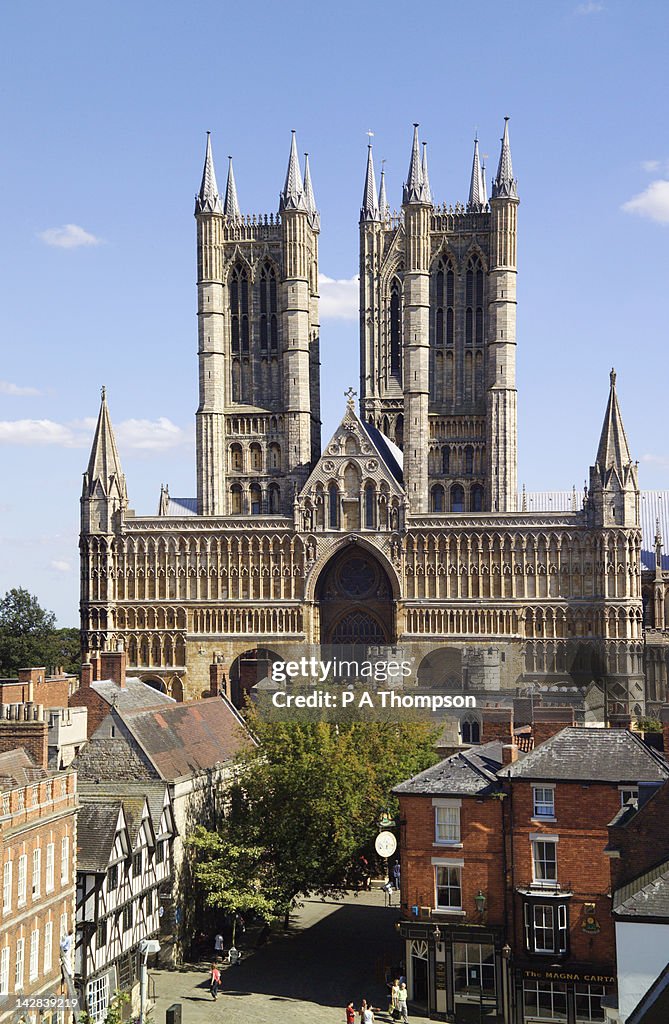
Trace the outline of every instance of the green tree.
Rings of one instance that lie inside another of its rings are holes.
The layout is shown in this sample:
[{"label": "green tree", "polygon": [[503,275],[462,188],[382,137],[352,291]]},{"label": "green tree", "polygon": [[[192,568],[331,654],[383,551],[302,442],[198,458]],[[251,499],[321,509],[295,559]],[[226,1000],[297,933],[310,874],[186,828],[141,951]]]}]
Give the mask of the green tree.
[{"label": "green tree", "polygon": [[286,917],[295,898],[310,891],[331,896],[346,889],[360,853],[371,848],[383,810],[397,810],[390,791],[395,784],[436,762],[435,731],[430,723],[352,722],[336,725],[324,722],[280,723],[263,721],[251,710],[248,721],[260,745],[239,755],[239,782],[233,787],[229,812],[214,836],[201,830],[190,840],[195,859],[194,876],[209,905],[243,910],[237,895],[253,894],[266,900],[263,908],[245,905],[268,916]]},{"label": "green tree", "polygon": [[49,670],[61,665],[68,671],[76,671],[79,663],[79,632],[75,629],[57,629],[54,613],[41,607],[37,598],[22,588],[14,588],[6,593],[0,604],[0,671],[4,676],[15,677],[20,668],[44,666]]}]

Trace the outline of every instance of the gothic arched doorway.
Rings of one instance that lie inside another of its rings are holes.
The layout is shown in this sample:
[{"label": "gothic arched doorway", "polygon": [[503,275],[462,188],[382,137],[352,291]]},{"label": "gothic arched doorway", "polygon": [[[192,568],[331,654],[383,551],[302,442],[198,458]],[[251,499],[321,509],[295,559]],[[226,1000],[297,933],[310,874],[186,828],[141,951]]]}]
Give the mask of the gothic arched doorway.
[{"label": "gothic arched doorway", "polygon": [[373,554],[357,544],[346,547],[333,557],[318,579],[315,595],[319,610],[321,644],[352,645],[365,646],[391,644],[395,642],[395,612],[391,582],[385,570]]}]

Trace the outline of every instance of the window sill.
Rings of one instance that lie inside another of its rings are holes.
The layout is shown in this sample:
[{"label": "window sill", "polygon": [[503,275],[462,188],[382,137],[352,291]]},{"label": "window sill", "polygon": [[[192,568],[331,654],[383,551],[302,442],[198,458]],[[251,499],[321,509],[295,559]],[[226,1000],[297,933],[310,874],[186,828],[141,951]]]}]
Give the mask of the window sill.
[{"label": "window sill", "polygon": [[460,841],[436,841],[433,843],[433,847],[441,849],[462,849],[464,844]]},{"label": "window sill", "polygon": [[447,908],[438,906],[434,908],[434,913],[437,913],[441,915],[449,915],[466,916],[466,911],[461,908]]},{"label": "window sill", "polygon": [[544,816],[534,815],[531,819],[531,824],[552,823],[556,823],[558,819],[554,816]]},{"label": "window sill", "polygon": [[531,884],[531,888],[539,892],[547,891],[550,892],[561,892],[560,884],[555,880],[551,880],[541,881],[533,880]]}]

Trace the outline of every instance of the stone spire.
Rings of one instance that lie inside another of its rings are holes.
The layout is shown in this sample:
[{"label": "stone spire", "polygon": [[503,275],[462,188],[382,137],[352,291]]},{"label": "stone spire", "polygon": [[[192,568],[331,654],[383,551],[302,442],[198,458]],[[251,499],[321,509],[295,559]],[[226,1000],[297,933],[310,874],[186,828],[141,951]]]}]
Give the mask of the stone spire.
[{"label": "stone spire", "polygon": [[430,201],[425,198],[423,178],[423,171],[420,153],[420,147],[418,133],[418,123],[414,123],[414,130],[412,150],[407,178],[403,191],[403,204],[416,203],[425,203]]},{"label": "stone spire", "polygon": [[125,478],[121,468],[120,460],[106,400],[106,390],[103,386],[101,390],[101,404],[87,470],[84,479],[84,496],[113,496],[125,501],[127,497]]},{"label": "stone spire", "polygon": [[488,202],[487,192],[486,179],[486,167],[484,163],[481,163],[481,180],[480,187],[481,203],[484,208]]},{"label": "stone spire", "polygon": [[432,199],[429,181],[427,155],[427,143],[423,142],[422,172],[424,199],[424,201],[428,203],[432,203]]},{"label": "stone spire", "polygon": [[518,198],[517,191],[517,183],[513,176],[513,172],[509,139],[508,126],[509,117],[505,117],[505,122],[497,174],[493,184],[492,198]]},{"label": "stone spire", "polygon": [[211,133],[207,131],[207,139],[205,161],[200,189],[196,199],[195,213],[222,213],[221,204],[216,179],[211,144]]},{"label": "stone spire", "polygon": [[612,468],[617,471],[622,482],[625,472],[632,463],[631,455],[622,420],[616,392],[616,374],[613,368],[610,373],[610,391],[596,459],[596,465],[603,477]]},{"label": "stone spire", "polygon": [[312,227],[316,228],[319,223],[319,216],[316,205],[310,171],[309,158],[309,154],[305,152],[304,179],[304,192],[307,211]]},{"label": "stone spire", "polygon": [[295,131],[293,129],[289,161],[284,188],[280,196],[279,210],[298,210],[303,212],[307,211],[303,182],[298,157]]},{"label": "stone spire", "polygon": [[482,180],[482,175],[479,157],[479,147],[478,138],[474,139],[474,151],[471,175],[468,203],[468,207],[475,210],[480,209],[484,202],[481,192],[485,186]]},{"label": "stone spire", "polygon": [[362,208],[361,206],[360,219],[364,222],[375,222],[380,220],[379,205],[377,199],[374,167],[373,162],[372,147],[371,142],[368,146],[368,152],[366,172]]},{"label": "stone spire", "polygon": [[384,221],[388,220],[390,216],[390,209],[387,199],[385,181],[385,171],[382,163],[382,168],[380,180],[379,201],[379,211],[381,220]]},{"label": "stone spire", "polygon": [[229,156],[228,174],[226,188],[223,210],[224,215],[230,219],[235,220],[240,219],[240,212],[233,168],[232,157]]}]

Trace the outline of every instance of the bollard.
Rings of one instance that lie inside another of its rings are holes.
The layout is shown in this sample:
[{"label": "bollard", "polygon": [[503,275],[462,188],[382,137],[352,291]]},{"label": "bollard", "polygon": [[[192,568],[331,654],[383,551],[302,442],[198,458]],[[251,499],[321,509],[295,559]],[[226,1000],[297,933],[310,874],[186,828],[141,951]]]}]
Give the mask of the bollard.
[{"label": "bollard", "polygon": [[165,1024],[181,1024],[182,1020],[182,1005],[179,1003],[175,1003],[167,1008],[166,1013]]}]

